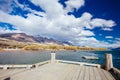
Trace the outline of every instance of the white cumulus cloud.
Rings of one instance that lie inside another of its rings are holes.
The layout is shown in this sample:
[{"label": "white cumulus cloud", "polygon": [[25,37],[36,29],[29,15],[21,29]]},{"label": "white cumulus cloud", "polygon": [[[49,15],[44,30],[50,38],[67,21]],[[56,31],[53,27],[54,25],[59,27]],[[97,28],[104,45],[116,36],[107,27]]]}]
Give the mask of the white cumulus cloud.
[{"label": "white cumulus cloud", "polygon": [[77,9],[77,11],[80,7],[84,6],[85,1],[83,0],[69,0],[64,3],[67,5],[66,10],[67,12],[71,12],[75,9]]},{"label": "white cumulus cloud", "polygon": [[94,19],[93,18],[91,22],[92,28],[97,27],[102,27],[104,29],[110,29],[114,26],[116,25],[114,21],[110,20],[101,19],[97,18]]},{"label": "white cumulus cloud", "polygon": [[111,36],[107,36],[104,38],[114,38]]},{"label": "white cumulus cloud", "polygon": [[[38,35],[38,34],[43,36],[50,37],[54,38],[58,40],[64,40],[72,42],[74,44],[80,45],[82,46],[86,45],[94,47],[99,47],[103,46],[104,47],[110,43],[102,42],[93,37],[96,36],[92,30],[93,29],[97,27],[99,27],[102,29],[111,29],[115,24],[115,22],[111,20],[107,20],[98,18],[93,18],[92,14],[88,13],[89,12],[84,12],[81,17],[76,18],[73,14],[69,15],[66,13],[73,11],[73,9],[78,9],[85,5],[85,0],[69,0],[65,2],[66,6],[67,7],[63,7],[63,6],[60,2],[59,4],[59,0],[29,0],[35,5],[41,7],[44,11],[45,12],[33,10],[29,7],[27,5],[24,9],[23,7],[26,5],[21,4],[16,0],[15,1],[17,6],[18,6],[23,10],[27,10],[31,12],[32,13],[26,14],[27,18],[17,15],[11,15],[1,9],[0,12],[0,22],[3,22],[8,23],[14,25],[16,29],[15,31],[22,32],[23,32],[34,35]],[[4,29],[0,29],[1,32],[10,32],[9,30],[7,31]],[[85,28],[90,29],[92,29],[90,30],[85,30]],[[38,16],[34,14],[38,14],[40,16]]]}]

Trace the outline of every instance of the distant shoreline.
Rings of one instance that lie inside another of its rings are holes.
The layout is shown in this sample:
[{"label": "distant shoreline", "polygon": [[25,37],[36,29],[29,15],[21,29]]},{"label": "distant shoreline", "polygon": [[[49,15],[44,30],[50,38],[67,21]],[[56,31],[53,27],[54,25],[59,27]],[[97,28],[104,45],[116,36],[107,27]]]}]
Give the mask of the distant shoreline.
[{"label": "distant shoreline", "polygon": [[4,49],[0,50],[0,52],[7,51],[75,51],[73,52],[82,51],[113,51],[111,50],[69,50],[61,49],[57,50],[51,49],[47,49],[43,50],[45,49],[37,50],[30,50],[18,49],[14,49],[10,48],[12,49]]},{"label": "distant shoreline", "polygon": [[8,50],[23,50],[21,49],[2,49],[7,51]]},{"label": "distant shoreline", "polygon": [[0,51],[0,52],[9,51],[20,51],[24,49],[3,49],[1,50]]}]

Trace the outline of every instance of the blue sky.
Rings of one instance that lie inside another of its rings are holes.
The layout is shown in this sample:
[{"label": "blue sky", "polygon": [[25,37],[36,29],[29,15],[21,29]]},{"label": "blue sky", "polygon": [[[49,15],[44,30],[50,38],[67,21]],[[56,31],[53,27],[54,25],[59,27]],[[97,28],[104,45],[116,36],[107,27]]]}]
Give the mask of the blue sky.
[{"label": "blue sky", "polygon": [[120,11],[120,1],[118,0],[0,0],[0,34],[5,33],[19,33],[23,32],[32,35],[39,35],[47,37],[56,39],[62,41],[68,41],[74,44],[75,45],[83,46],[100,47],[120,47],[120,15],[119,17]]}]

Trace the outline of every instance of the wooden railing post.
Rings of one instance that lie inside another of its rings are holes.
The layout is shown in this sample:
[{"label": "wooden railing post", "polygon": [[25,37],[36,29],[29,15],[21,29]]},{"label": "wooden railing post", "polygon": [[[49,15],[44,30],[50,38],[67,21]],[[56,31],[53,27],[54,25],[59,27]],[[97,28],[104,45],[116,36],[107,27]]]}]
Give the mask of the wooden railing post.
[{"label": "wooden railing post", "polygon": [[9,66],[5,65],[4,64],[3,69],[8,69],[8,67]]},{"label": "wooden railing post", "polygon": [[105,54],[105,60],[106,58],[105,67],[106,70],[111,70],[109,69],[113,68],[112,55],[113,54]]},{"label": "wooden railing post", "polygon": [[56,54],[57,53],[53,52],[51,54],[51,63],[55,63],[56,61]]}]

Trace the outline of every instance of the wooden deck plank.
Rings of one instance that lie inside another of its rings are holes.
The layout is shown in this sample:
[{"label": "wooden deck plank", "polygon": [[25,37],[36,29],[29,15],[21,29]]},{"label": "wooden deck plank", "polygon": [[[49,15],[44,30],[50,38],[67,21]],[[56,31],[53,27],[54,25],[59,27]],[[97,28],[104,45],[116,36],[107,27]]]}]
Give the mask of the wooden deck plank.
[{"label": "wooden deck plank", "polygon": [[102,71],[102,69],[98,69],[99,73],[101,77],[101,80],[107,80],[107,78],[106,77]]},{"label": "wooden deck plank", "polygon": [[95,80],[94,71],[93,67],[90,67],[90,80]]},{"label": "wooden deck plank", "polygon": [[5,77],[8,77],[15,74],[25,71],[25,69],[11,69],[7,70],[0,70],[0,80]]},{"label": "wooden deck plank", "polygon": [[[71,69],[73,65],[74,66],[75,65],[69,64],[65,64],[59,63],[57,64],[46,64],[42,66],[27,72],[14,76],[13,75],[13,79],[18,80],[65,80],[65,78]],[[26,74],[27,77],[20,78],[20,75],[21,76],[25,76]],[[29,73],[29,76],[27,76],[27,73]],[[19,76],[19,79],[16,78],[18,78]]]},{"label": "wooden deck plank", "polygon": [[[54,67],[47,71],[47,73],[45,72],[46,75],[42,74],[44,75],[41,75],[41,79],[39,80],[49,80],[47,79],[52,80],[65,80],[66,76],[68,76],[69,71],[72,69],[73,65],[70,64],[65,66],[63,64],[63,67],[57,70],[56,68],[55,70],[56,67]],[[50,74],[51,73],[53,74]],[[54,69],[53,69],[53,68],[54,68]]]},{"label": "wooden deck plank", "polygon": [[107,80],[115,80],[111,74],[109,72],[102,69],[103,74],[106,76]]},{"label": "wooden deck plank", "polygon": [[[110,73],[102,69],[99,69],[95,67],[87,66],[82,66],[73,64],[57,63],[53,64],[50,63],[43,65],[39,67],[31,69],[29,69],[20,73],[14,75],[13,74],[11,78],[14,80],[115,80]],[[7,74],[6,70],[4,74]]]},{"label": "wooden deck plank", "polygon": [[[52,80],[64,80],[67,75],[69,72],[70,69],[71,71],[72,65],[64,65],[64,64],[59,66],[53,67],[48,67],[51,69],[46,72],[48,73],[44,72],[46,75],[42,74],[41,76],[38,76],[42,78],[39,80],[49,80],[47,79]],[[51,73],[53,74],[50,74]]]},{"label": "wooden deck plank", "polygon": [[77,71],[78,66],[74,65],[73,65],[71,69],[71,71],[70,69],[64,80],[72,80],[73,74],[74,76],[76,69]]},{"label": "wooden deck plank", "polygon": [[[66,67],[67,68],[60,69],[64,71],[62,72],[59,71],[55,73],[55,71],[53,71],[53,74],[56,74],[57,78],[55,79],[54,80],[58,79],[59,80],[65,80],[66,76],[68,76],[69,70],[70,72],[72,68],[73,70],[73,65],[70,65]],[[52,78],[49,80],[53,80]],[[41,80],[44,80],[44,76],[43,79]],[[49,75],[49,74],[48,73],[48,75]],[[51,74],[51,76],[52,76],[52,75]]]},{"label": "wooden deck plank", "polygon": [[78,80],[84,80],[85,68],[83,65],[82,68],[78,78]]},{"label": "wooden deck plank", "polygon": [[72,78],[72,80],[78,80],[79,75],[82,69],[83,68],[79,65],[77,69]]},{"label": "wooden deck plank", "polygon": [[89,80],[89,68],[86,66],[84,77],[84,80]]},{"label": "wooden deck plank", "polygon": [[[39,75],[39,79],[43,78],[41,77],[42,75],[45,76],[43,74],[47,73],[45,74],[48,75],[46,74],[51,72],[50,71],[49,69],[53,68],[57,71],[60,70],[56,68],[55,69],[56,65],[52,67],[51,68],[50,64],[47,64],[40,67],[36,68],[35,68],[26,72],[24,72],[24,73],[12,76],[13,79],[18,80],[16,79],[21,80],[30,80],[34,79],[32,80],[36,79],[37,80],[37,79]],[[25,74],[29,73],[29,77]],[[19,76],[23,76],[26,75],[26,77],[21,77]],[[63,67],[58,64],[62,69]],[[51,74],[53,74],[52,71]],[[57,75],[56,73],[55,76]],[[64,65],[64,67],[65,67],[65,66]]]},{"label": "wooden deck plank", "polygon": [[98,71],[97,68],[94,67],[93,70],[94,68],[94,73],[96,80],[102,80]]}]

